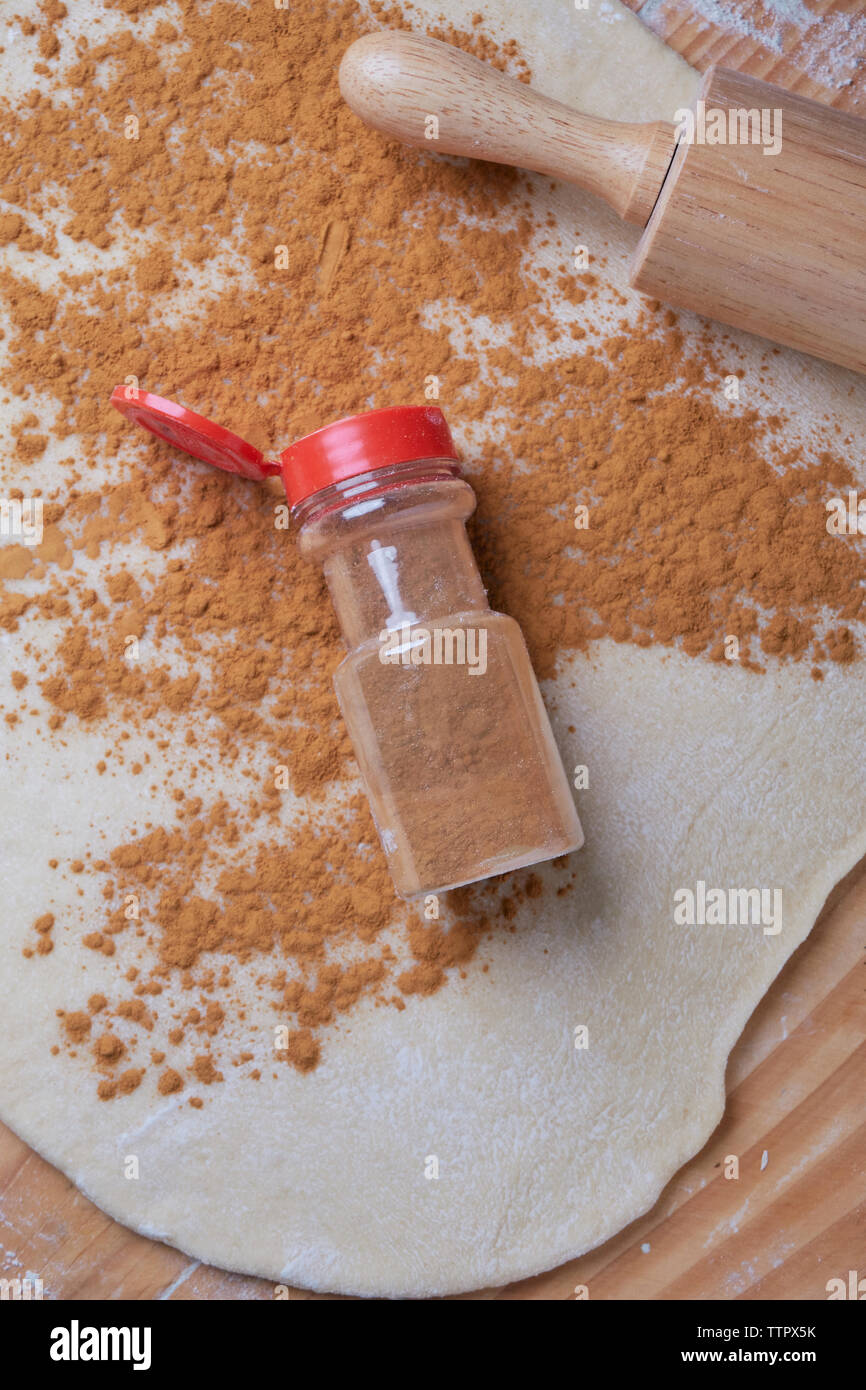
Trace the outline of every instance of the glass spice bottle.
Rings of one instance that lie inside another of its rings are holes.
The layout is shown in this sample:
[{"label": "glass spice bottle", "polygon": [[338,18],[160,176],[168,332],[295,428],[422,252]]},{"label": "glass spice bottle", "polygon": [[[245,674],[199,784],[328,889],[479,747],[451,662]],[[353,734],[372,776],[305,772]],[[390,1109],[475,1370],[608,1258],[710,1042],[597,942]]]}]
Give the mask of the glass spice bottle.
[{"label": "glass spice bottle", "polygon": [[117,409],[162,438],[215,465],[257,480],[280,473],[297,524],[301,554],[321,564],[349,652],[335,674],[335,687],[395,886],[404,899],[438,893],[565,854],[583,844],[582,831],[521,632],[515,620],[490,610],[464,525],[476,506],[473,490],[463,478],[448,426],[440,410],[430,407],[402,407],[369,412],[332,423],[292,444],[272,464],[247,442],[176,404],[129,387],[117,387],[111,398]]}]

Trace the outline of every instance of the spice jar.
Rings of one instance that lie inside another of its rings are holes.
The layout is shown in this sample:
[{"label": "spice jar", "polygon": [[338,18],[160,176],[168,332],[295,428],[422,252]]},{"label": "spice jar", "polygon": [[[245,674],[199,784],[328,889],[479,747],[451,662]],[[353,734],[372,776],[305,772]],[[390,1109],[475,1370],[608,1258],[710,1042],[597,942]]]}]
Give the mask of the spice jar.
[{"label": "spice jar", "polygon": [[298,530],[301,553],[321,564],[349,652],[334,676],[336,691],[397,892],[404,898],[433,894],[565,854],[581,846],[582,832],[521,632],[515,620],[490,610],[464,525],[476,506],[473,490],[463,478],[448,426],[440,410],[428,406],[376,410],[332,423],[289,446],[274,464],[240,438],[176,404],[131,388],[117,387],[111,404],[158,436],[215,465],[257,480],[280,473]]}]

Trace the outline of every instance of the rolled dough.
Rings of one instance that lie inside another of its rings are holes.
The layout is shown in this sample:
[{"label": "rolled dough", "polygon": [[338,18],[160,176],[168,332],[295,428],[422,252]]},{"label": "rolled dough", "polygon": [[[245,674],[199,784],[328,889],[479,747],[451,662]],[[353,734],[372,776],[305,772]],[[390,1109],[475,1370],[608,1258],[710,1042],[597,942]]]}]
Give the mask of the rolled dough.
[{"label": "rolled dough", "polygon": [[[97,883],[45,871],[46,861],[110,849],[141,817],[136,784],[98,778],[93,766],[106,747],[106,726],[46,742],[22,727],[4,733],[5,788],[0,819],[4,880],[0,1116],[123,1223],[215,1264],[317,1289],[393,1297],[430,1295],[499,1284],[548,1268],[599,1243],[649,1207],[674,1171],[703,1144],[723,1113],[725,1059],[750,1013],[787,957],[804,938],[829,890],[866,849],[866,668],[831,669],[820,686],[799,670],[773,670],[762,678],[680,656],[605,643],[570,661],[545,692],[566,766],[588,765],[591,785],[577,795],[586,836],[576,893],[559,900],[548,869],[544,896],[521,907],[514,932],[494,937],[487,974],[474,969],[430,999],[411,999],[404,1012],[360,1006],[308,1077],[281,1067],[278,1082],[268,1080],[273,1018],[258,1019],[251,972],[247,1045],[262,1061],[266,1079],[255,1087],[230,1074],[200,1113],[143,1089],[110,1106],[97,1101],[92,1078],[52,1053],[59,1009],[82,984],[80,952],[62,948],[100,908]],[[663,117],[690,98],[695,76],[617,4],[599,0],[583,13],[563,3],[528,16],[524,6],[487,4],[493,28],[518,37],[544,91],[624,120]],[[756,398],[761,364],[769,400],[782,400],[807,438],[852,421],[852,377],[788,353],[766,360],[760,344],[745,339],[745,387]],[[699,883],[782,889],[782,929],[676,925],[673,895]],[[598,203],[538,179],[535,196],[567,234],[604,245],[610,285],[623,292],[631,237]],[[49,906],[56,913],[58,949],[35,968],[20,955],[35,915]],[[54,633],[30,619],[0,639],[5,690],[27,639],[50,650]],[[50,449],[21,486],[55,486],[66,442]],[[110,983],[112,963],[88,952],[86,990]],[[166,730],[165,768],[183,757],[183,725]],[[153,821],[172,816],[168,798],[157,792],[147,810]],[[0,59],[4,81],[17,81],[14,45]],[[123,1176],[129,1154],[140,1160],[137,1181]],[[86,26],[94,6],[81,0],[75,22]],[[451,2],[445,13],[466,21],[466,6]],[[130,545],[127,565],[144,564],[144,554]],[[589,1047],[574,1046],[579,1026],[588,1028]],[[34,393],[34,405],[50,424],[50,407]],[[53,266],[37,264],[29,271],[48,281]],[[623,316],[609,296],[604,311]],[[13,413],[1,408],[5,434]]]}]

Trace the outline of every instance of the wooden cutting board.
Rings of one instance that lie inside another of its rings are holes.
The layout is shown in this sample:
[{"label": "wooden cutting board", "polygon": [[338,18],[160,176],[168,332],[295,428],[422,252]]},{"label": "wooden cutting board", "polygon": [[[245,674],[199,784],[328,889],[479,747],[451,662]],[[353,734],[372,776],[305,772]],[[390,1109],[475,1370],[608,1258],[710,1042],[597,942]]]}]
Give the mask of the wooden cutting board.
[{"label": "wooden cutting board", "polygon": [[[675,1176],[650,1213],[590,1254],[548,1273],[506,1288],[461,1296],[470,1299],[572,1299],[585,1286],[591,1299],[826,1299],[826,1280],[866,1270],[866,869],[864,860],[833,893],[809,938],[792,957],[756,1011],[728,1062],[726,1116],[702,1152]],[[216,1270],[127,1230],[93,1206],[61,1174],[0,1125],[0,1275],[10,1277],[38,1270],[48,1299],[272,1299],[273,1284]],[[866,75],[840,86],[826,44],[838,35],[842,15],[864,22],[863,0],[810,0],[816,23],[808,28],[777,24],[771,0],[749,0],[736,8],[736,29],[724,30],[679,0],[624,0],[646,23],[700,70],[719,61],[848,110],[866,110]],[[727,1156],[739,1157],[739,1177],[724,1176]],[[330,1298],[298,1290],[291,1295],[298,1300]]]},{"label": "wooden cutting board", "polygon": [[728,14],[723,23],[718,17],[722,7],[712,0],[622,0],[642,22],[701,72],[715,63],[757,75],[770,82],[838,108],[866,115],[866,82],[862,68],[866,57],[866,7],[863,0],[811,0],[794,8],[784,0],[737,0],[736,5],[724,7]]}]

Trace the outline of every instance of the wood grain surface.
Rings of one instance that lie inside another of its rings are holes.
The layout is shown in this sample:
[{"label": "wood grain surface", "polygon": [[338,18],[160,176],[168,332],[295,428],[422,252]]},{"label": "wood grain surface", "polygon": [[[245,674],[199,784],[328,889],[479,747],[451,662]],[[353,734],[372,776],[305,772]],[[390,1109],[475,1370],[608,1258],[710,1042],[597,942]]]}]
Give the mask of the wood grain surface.
[{"label": "wood grain surface", "polygon": [[701,72],[714,63],[748,72],[787,89],[861,115],[866,113],[866,84],[863,79],[866,62],[866,6],[862,0],[810,0],[795,10],[778,0],[730,0],[724,4],[684,0],[622,0],[643,23]]},{"label": "wood grain surface", "polygon": [[[836,888],[808,939],[788,962],[753,1016],[728,1061],[726,1114],[706,1146],[666,1187],[652,1211],[598,1249],[554,1271],[509,1287],[461,1295],[461,1299],[559,1300],[576,1298],[575,1289],[585,1287],[591,1299],[827,1299],[826,1280],[866,1268],[866,860]],[[70,1182],[0,1125],[0,1276],[14,1277],[38,1270],[47,1299],[265,1300],[274,1298],[273,1284],[207,1267],[124,1228],[89,1203]],[[839,16],[862,22],[863,4],[809,0],[817,24],[806,29],[775,26],[774,46],[708,22],[679,0],[626,0],[645,22],[700,70],[719,61],[848,110],[866,109],[864,71],[848,86],[816,80],[833,66],[820,47],[838,36]],[[735,9],[754,29],[775,24],[771,0],[747,0]],[[724,1176],[727,1156],[739,1158],[739,1178]],[[292,1300],[330,1298],[296,1290]]]}]

